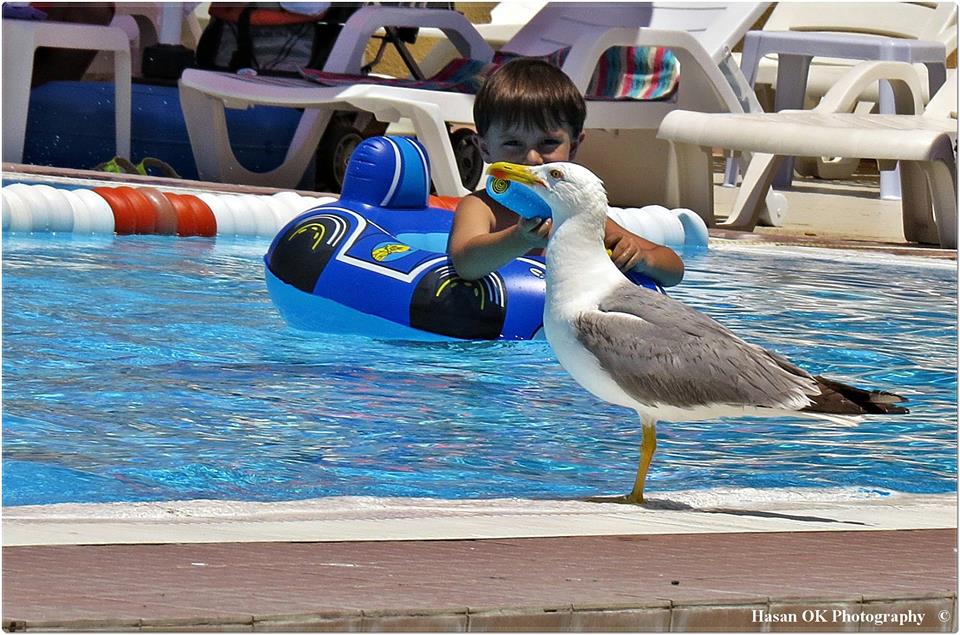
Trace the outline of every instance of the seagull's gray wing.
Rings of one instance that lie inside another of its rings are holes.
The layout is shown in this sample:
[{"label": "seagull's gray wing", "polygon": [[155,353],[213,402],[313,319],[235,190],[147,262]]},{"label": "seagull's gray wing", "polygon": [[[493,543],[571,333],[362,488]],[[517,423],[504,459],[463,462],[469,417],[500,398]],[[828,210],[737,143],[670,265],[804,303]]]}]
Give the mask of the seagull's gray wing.
[{"label": "seagull's gray wing", "polygon": [[577,318],[575,325],[579,342],[597,358],[602,366],[627,393],[642,403],[690,407],[719,404],[799,409],[808,404],[807,396],[821,393],[811,375],[782,358],[755,345],[749,344],[709,317],[667,296],[625,282],[601,300],[597,309],[583,312]]}]

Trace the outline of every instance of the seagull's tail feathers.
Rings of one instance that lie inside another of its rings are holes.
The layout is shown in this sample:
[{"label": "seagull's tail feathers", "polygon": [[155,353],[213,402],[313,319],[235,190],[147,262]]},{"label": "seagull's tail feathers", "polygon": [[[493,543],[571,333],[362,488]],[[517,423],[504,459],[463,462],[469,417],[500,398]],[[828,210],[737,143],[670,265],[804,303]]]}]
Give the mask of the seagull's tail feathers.
[{"label": "seagull's tail feathers", "polygon": [[910,411],[906,408],[897,404],[907,401],[904,397],[886,391],[868,391],[816,375],[815,379],[822,394],[808,397],[812,403],[803,410],[813,413],[822,414],[849,415],[876,414],[905,414]]}]

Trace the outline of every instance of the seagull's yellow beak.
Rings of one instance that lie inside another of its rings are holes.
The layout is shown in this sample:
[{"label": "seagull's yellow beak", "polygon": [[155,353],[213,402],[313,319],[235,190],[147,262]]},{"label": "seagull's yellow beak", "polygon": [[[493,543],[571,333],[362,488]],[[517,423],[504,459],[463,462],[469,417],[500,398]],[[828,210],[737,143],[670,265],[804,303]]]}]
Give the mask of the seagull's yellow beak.
[{"label": "seagull's yellow beak", "polygon": [[522,165],[505,162],[496,162],[488,168],[487,173],[495,178],[499,179],[512,181],[527,185],[547,185],[544,181],[532,171],[530,167]]}]

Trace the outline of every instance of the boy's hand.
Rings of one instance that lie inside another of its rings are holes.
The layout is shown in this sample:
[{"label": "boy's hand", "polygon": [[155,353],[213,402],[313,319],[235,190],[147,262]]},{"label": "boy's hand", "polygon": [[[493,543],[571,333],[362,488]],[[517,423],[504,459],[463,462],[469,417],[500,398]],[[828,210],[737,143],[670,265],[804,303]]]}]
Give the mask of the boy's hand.
[{"label": "boy's hand", "polygon": [[605,242],[613,262],[623,272],[629,271],[642,264],[640,271],[646,270],[647,258],[651,250],[651,243],[629,232],[625,232]]},{"label": "boy's hand", "polygon": [[520,218],[515,227],[515,234],[523,241],[533,247],[546,247],[547,241],[552,223],[552,219],[534,218],[530,219]]},{"label": "boy's hand", "polygon": [[656,244],[623,228],[609,218],[606,224],[604,242],[612,260],[621,271],[633,270],[647,275],[663,286],[672,286],[677,284],[683,279],[684,269],[683,262],[675,252],[668,247]]}]

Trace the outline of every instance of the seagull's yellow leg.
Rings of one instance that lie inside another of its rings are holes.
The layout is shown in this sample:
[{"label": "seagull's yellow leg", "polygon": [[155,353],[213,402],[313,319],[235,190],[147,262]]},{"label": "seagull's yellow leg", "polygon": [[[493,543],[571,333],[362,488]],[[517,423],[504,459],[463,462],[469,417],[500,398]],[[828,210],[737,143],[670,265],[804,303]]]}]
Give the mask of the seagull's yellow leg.
[{"label": "seagull's yellow leg", "polygon": [[626,502],[635,504],[639,504],[643,502],[643,493],[646,476],[651,462],[656,449],[656,420],[645,415],[641,415],[642,425],[642,438],[640,458],[635,484],[632,491],[626,498]]}]

